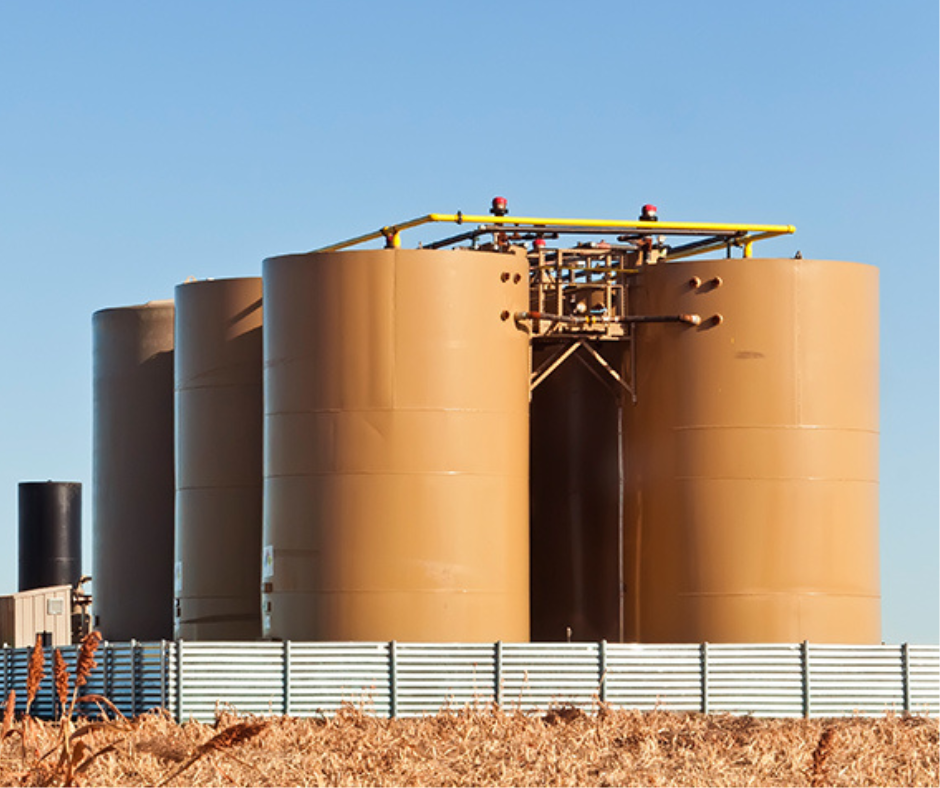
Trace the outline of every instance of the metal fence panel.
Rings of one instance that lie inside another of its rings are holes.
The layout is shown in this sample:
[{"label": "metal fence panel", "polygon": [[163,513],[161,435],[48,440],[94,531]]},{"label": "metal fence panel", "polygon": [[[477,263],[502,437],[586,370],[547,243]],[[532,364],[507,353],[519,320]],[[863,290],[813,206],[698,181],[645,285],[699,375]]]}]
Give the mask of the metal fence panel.
[{"label": "metal fence panel", "polygon": [[854,715],[879,716],[890,710],[900,712],[904,711],[904,681],[901,646],[835,646],[810,644],[808,648],[809,665],[808,669],[809,689],[812,716],[821,717]]},{"label": "metal fence panel", "polygon": [[699,711],[702,707],[702,691],[700,647],[694,644],[673,644],[659,645],[637,644],[606,644],[605,700],[614,706],[643,710],[662,709],[672,711]]},{"label": "metal fence panel", "polygon": [[800,717],[804,712],[802,647],[797,644],[750,644],[744,645],[708,644],[706,652],[707,682],[708,697],[706,707],[709,712],[722,712],[767,717]]},{"label": "metal fence panel", "polygon": [[[248,714],[328,715],[350,702],[378,716],[410,716],[435,713],[441,709],[498,702],[503,708],[533,711],[569,703],[586,709],[601,701],[624,708],[722,712],[769,717],[879,715],[887,711],[940,714],[940,646],[848,646],[800,644],[600,644],[266,643],[161,643],[101,643],[83,695],[103,695],[128,717],[163,706],[180,719],[212,720],[220,707]],[[17,712],[25,711],[29,648],[4,648],[0,654],[0,701],[15,689]],[[52,648],[45,649],[45,674],[30,712],[49,719],[57,714],[52,675]],[[79,705],[79,713],[95,716],[108,710],[107,704],[88,702]],[[59,648],[72,677],[79,648]]]},{"label": "metal fence panel", "polygon": [[555,644],[529,643],[525,644],[503,644],[501,648],[500,678],[501,682],[500,695],[502,707],[525,711],[542,710],[561,705],[571,705],[588,709],[600,701],[599,643],[573,643]]},{"label": "metal fence panel", "polygon": [[283,647],[280,643],[234,642],[195,642],[177,641],[178,682],[177,718],[181,720],[194,719],[206,722],[214,719],[217,710],[230,710],[245,714],[267,715],[283,713],[284,694]]},{"label": "metal fence panel", "polygon": [[909,674],[909,697],[910,709],[912,713],[936,715],[940,714],[940,649],[936,646],[927,646],[909,645],[908,650]]},{"label": "metal fence panel", "polygon": [[446,708],[453,709],[492,703],[495,697],[495,674],[496,648],[491,644],[395,644],[395,716],[412,716],[435,713]]},{"label": "metal fence panel", "polygon": [[344,703],[351,703],[379,716],[391,716],[391,686],[389,678],[389,643],[352,642],[348,643],[294,643],[290,644],[289,713],[300,716],[316,716],[333,713]]}]

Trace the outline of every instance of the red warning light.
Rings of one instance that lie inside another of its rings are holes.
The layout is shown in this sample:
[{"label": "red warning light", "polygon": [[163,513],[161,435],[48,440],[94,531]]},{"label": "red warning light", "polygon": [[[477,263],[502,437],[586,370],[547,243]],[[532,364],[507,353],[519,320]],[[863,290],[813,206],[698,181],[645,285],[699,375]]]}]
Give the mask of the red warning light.
[{"label": "red warning light", "polygon": [[507,198],[498,196],[493,198],[491,205],[490,213],[496,216],[504,216],[508,213]]},{"label": "red warning light", "polygon": [[651,204],[647,204],[642,207],[639,219],[641,221],[658,221],[657,207]]}]

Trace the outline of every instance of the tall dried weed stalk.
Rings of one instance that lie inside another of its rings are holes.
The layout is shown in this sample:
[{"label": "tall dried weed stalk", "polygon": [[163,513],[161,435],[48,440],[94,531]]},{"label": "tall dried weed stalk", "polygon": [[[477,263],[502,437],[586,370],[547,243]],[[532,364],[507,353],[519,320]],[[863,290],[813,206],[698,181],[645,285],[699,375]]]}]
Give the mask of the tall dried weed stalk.
[{"label": "tall dried weed stalk", "polygon": [[60,719],[64,715],[68,700],[69,685],[70,681],[66,663],[59,650],[55,649],[53,653],[53,673],[58,710]]},{"label": "tall dried weed stalk", "polygon": [[43,645],[43,639],[41,634],[37,634],[36,641],[29,658],[28,663],[26,686],[27,695],[26,700],[26,708],[25,713],[28,716],[45,674],[44,666],[45,660]]}]

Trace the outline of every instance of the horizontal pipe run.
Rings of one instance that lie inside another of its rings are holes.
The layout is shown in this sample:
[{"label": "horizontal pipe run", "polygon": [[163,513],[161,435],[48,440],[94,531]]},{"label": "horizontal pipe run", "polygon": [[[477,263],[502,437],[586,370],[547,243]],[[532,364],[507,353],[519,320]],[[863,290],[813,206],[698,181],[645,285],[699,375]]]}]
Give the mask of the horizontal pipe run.
[{"label": "horizontal pipe run", "polygon": [[592,219],[558,219],[535,217],[518,217],[432,213],[406,222],[387,226],[375,231],[314,250],[319,252],[336,251],[384,237],[389,247],[396,248],[400,245],[399,234],[404,230],[430,223],[470,223],[488,226],[489,230],[501,228],[539,232],[581,232],[586,229],[616,233],[691,235],[698,234],[704,235],[741,236],[740,240],[751,242],[796,232],[793,225],[761,225],[714,223],[598,220]]},{"label": "horizontal pipe run", "polygon": [[687,314],[652,316],[632,316],[614,317],[587,315],[579,316],[551,314],[537,311],[516,312],[514,316],[516,321],[533,320],[543,320],[547,322],[589,326],[594,325],[623,324],[658,323],[667,323],[676,322],[696,326],[700,325],[703,319],[697,314]]},{"label": "horizontal pipe run", "polygon": [[[703,234],[744,232],[753,233],[791,234],[795,232],[795,227],[791,225],[759,225],[724,223],[670,222],[652,221],[630,221],[582,219],[556,219],[550,218],[505,216],[501,217],[465,215],[459,215],[459,221],[463,222],[509,226],[514,224],[523,225],[536,225],[547,230],[553,230],[561,227],[602,229],[612,231],[643,231],[654,234],[687,231],[699,232]],[[427,220],[437,222],[458,222],[458,215],[444,214],[428,214]],[[398,229],[404,229],[406,225],[400,225]]]}]

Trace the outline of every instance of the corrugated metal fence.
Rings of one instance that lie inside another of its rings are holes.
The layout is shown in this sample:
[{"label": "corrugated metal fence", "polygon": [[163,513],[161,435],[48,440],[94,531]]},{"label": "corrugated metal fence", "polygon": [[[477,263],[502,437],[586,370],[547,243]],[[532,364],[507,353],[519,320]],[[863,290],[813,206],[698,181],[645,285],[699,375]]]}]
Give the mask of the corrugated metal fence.
[{"label": "corrugated metal fence", "polygon": [[[567,644],[274,643],[133,642],[101,645],[86,693],[105,695],[127,716],[163,706],[178,719],[213,720],[218,709],[230,708],[246,714],[329,715],[345,703],[356,704],[379,716],[413,716],[476,704],[498,703],[504,708],[531,711],[564,704],[588,708],[600,701],[626,708],[744,714],[769,717],[880,715],[887,711],[940,714],[940,646],[843,646],[806,644],[711,644],[639,645],[599,643]],[[3,648],[0,669],[0,694],[17,691],[17,710],[25,709],[25,682],[30,649]],[[40,716],[53,717],[51,649],[46,649],[47,673],[32,709]],[[60,649],[71,670],[76,658],[76,647]],[[86,714],[98,710],[86,703]]]}]

